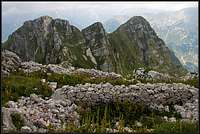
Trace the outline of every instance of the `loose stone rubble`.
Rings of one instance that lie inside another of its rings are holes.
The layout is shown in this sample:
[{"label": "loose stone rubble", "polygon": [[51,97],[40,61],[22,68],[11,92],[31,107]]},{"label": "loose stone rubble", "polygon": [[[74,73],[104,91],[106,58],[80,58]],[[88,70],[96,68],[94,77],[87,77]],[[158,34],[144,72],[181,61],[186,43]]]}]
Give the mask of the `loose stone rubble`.
[{"label": "loose stone rubble", "polygon": [[30,97],[20,97],[22,98],[18,100],[18,102],[9,101],[7,104],[8,108],[3,107],[3,117],[4,121],[3,128],[4,131],[11,130],[16,130],[10,118],[10,114],[13,113],[18,113],[24,118],[25,122],[24,126],[21,129],[22,132],[36,132],[40,131],[45,132],[47,131],[49,126],[51,125],[55,130],[62,130],[68,122],[73,122],[77,127],[79,124],[79,114],[76,112],[77,106],[74,104],[69,100],[65,100],[65,101],[49,99],[50,100],[45,100],[38,96],[32,93]]},{"label": "loose stone rubble", "polygon": [[[20,131],[23,132],[47,132],[50,126],[54,128],[54,130],[64,130],[67,123],[72,122],[77,126],[79,126],[79,115],[77,111],[80,102],[91,106],[104,103],[109,103],[128,100],[132,102],[145,104],[152,109],[169,112],[171,104],[173,106],[176,112],[180,113],[183,121],[193,121],[198,120],[198,89],[190,86],[179,83],[168,84],[164,83],[150,84],[149,83],[145,84],[139,83],[135,85],[131,85],[127,86],[123,85],[116,85],[114,86],[109,83],[91,84],[87,83],[83,85],[79,84],[72,86],[66,85],[61,88],[57,89],[57,82],[47,82],[54,92],[50,98],[42,99],[39,95],[32,94],[28,97],[22,97],[16,102],[10,101],[7,103],[7,107],[2,107],[3,117],[3,131],[16,130],[11,118],[11,114],[18,113],[25,122]],[[82,68],[76,69],[72,67],[65,68],[60,65],[48,64],[50,65],[43,65],[32,61],[26,62],[22,62],[20,58],[15,54],[6,50],[2,52],[3,61],[2,59],[2,72],[3,76],[15,71],[19,68],[26,73],[28,73],[40,71],[46,73],[71,74],[85,74],[89,75],[93,78],[108,78],[115,79],[122,78],[122,76],[118,74],[100,71],[93,69],[84,69]],[[168,76],[162,74],[154,71],[150,71],[147,75],[157,79],[164,78],[168,78]],[[170,122],[175,122],[177,118],[164,116],[163,119]],[[127,132],[133,132],[135,131],[125,126],[122,131]],[[146,77],[142,68],[140,71],[136,71],[138,75]],[[107,128],[107,132],[120,132],[117,128],[111,129]],[[135,122],[136,126],[140,127],[143,125],[139,122]],[[190,79],[194,77],[189,76],[184,79]],[[46,79],[42,79],[41,82],[46,83]]]},{"label": "loose stone rubble", "polygon": [[48,71],[49,72],[61,74],[69,74],[72,70],[73,72],[73,68],[69,68],[67,69],[61,66],[53,64],[48,64],[46,67],[46,68]]},{"label": "loose stone rubble", "polygon": [[31,61],[27,62],[22,62],[21,65],[21,69],[26,73],[30,73],[42,70],[44,67],[44,65]]},{"label": "loose stone rubble", "polygon": [[17,71],[16,70],[20,65],[22,61],[21,60],[16,54],[12,52],[7,50],[3,50],[2,53],[2,60],[1,64],[2,68],[1,72],[2,76],[6,76],[9,75],[10,71],[11,72]]},{"label": "loose stone rubble", "polygon": [[82,74],[87,74],[95,78],[99,78],[97,77],[104,78],[113,78],[114,79],[121,78],[123,77],[119,74],[117,74],[113,72],[104,72],[99,70],[91,69],[86,69],[81,68],[77,69],[72,73],[77,74],[75,73]]},{"label": "loose stone rubble", "polygon": [[[46,100],[43,99],[35,94],[31,94],[30,97],[22,97],[17,102],[9,101],[7,104],[8,108],[3,107],[3,131],[13,130],[17,130],[16,129],[12,122],[10,115],[12,113],[18,113],[22,116],[25,121],[24,125],[21,129],[22,132],[48,132],[48,126],[53,126],[55,129],[55,131],[64,129],[66,124],[72,121],[77,126],[79,126],[79,114],[75,111],[78,107],[80,102],[93,106],[101,103],[109,103],[128,100],[134,102],[142,103],[148,106],[152,109],[169,112],[169,105],[173,105],[176,112],[180,113],[183,121],[188,120],[194,121],[198,119],[198,89],[190,86],[178,83],[179,84],[164,84],[166,83],[148,84],[150,83],[145,84],[139,83],[135,85],[131,85],[127,86],[123,85],[118,85],[114,86],[109,83],[91,84],[87,83],[83,85],[79,84],[72,86],[66,85],[61,88],[55,90],[52,96]],[[171,122],[175,122],[177,118],[171,117],[164,117],[164,120]],[[118,129],[107,129],[107,132],[118,132]],[[133,132],[128,128],[124,128],[124,132]],[[141,123],[136,122],[136,126],[141,126]]]},{"label": "loose stone rubble", "polygon": [[193,73],[189,72],[184,76],[180,78],[186,81],[187,80],[188,80],[192,79],[196,77],[199,77],[199,74],[194,72]]},{"label": "loose stone rubble", "polygon": [[148,106],[153,109],[161,111],[165,111],[169,112],[169,105],[174,105],[176,111],[181,114],[182,118],[188,118],[198,120],[198,89],[190,86],[179,83],[169,84],[162,83],[152,84],[148,84],[150,83],[145,84],[139,83],[135,85],[131,85],[127,86],[123,85],[118,85],[114,86],[109,83],[101,84],[103,83],[97,84],[91,84],[87,83],[83,85],[79,84],[75,86],[70,86],[66,85],[61,88],[57,89],[52,96],[52,98],[61,100],[68,99],[75,103],[85,103],[89,105],[96,105],[102,103],[110,103],[118,101],[123,101],[128,100],[137,103],[142,103]]},{"label": "loose stone rubble", "polygon": [[147,72],[146,72],[144,68],[139,68],[133,71],[133,75],[137,76],[136,77],[136,78],[149,79],[160,79],[164,80],[169,79],[172,77],[167,74],[165,74],[152,70],[151,70]]},{"label": "loose stone rubble", "polygon": [[57,82],[48,82],[48,86],[53,90],[51,91],[55,91],[55,90],[57,87]]},{"label": "loose stone rubble", "polygon": [[113,72],[104,72],[99,70],[91,69],[85,69],[81,68],[75,69],[75,68],[70,66],[67,68],[62,67],[61,65],[57,65],[53,64],[44,65],[31,61],[27,62],[24,62],[20,63],[20,67],[19,69],[26,73],[30,73],[40,71],[46,73],[53,73],[62,74],[66,74],[70,75],[71,74],[86,74],[92,77],[93,78],[108,78],[115,79],[122,78],[122,76]]}]

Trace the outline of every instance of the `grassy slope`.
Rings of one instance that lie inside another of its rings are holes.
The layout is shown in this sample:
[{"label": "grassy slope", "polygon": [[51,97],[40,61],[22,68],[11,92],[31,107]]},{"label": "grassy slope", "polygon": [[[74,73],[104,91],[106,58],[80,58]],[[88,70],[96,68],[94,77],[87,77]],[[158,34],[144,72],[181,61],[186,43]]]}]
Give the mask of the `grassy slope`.
[{"label": "grassy slope", "polygon": [[[172,75],[176,73],[180,75],[186,74],[186,70],[178,63],[177,64],[177,59],[173,54],[173,53],[168,50],[164,51],[163,46],[159,49],[155,47],[155,42],[153,41],[149,44],[148,45],[148,57],[147,55],[148,61],[148,65],[143,62],[142,57],[142,51],[139,49],[138,44],[131,39],[128,38],[128,36],[125,31],[121,30],[116,30],[116,31],[110,34],[109,35],[109,39],[111,43],[115,53],[114,54],[116,58],[118,52],[120,56],[117,60],[116,66],[116,72],[121,73],[127,74],[132,72],[135,69],[141,67],[147,68],[151,68],[159,72],[168,73]],[[153,52],[155,50],[156,50],[159,56],[159,58],[154,55]],[[164,64],[159,65],[159,61],[161,58],[164,62]]]}]

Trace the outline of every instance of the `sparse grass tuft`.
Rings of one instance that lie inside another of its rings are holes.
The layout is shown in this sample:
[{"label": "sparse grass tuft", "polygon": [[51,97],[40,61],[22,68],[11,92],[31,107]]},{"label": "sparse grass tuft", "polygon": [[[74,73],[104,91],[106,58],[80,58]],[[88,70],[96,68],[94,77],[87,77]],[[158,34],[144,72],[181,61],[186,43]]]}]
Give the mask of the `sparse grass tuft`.
[{"label": "sparse grass tuft", "polygon": [[153,128],[155,133],[169,133],[184,134],[182,133],[187,134],[187,133],[194,134],[198,134],[198,123],[194,123],[184,122],[179,121],[175,122],[162,122],[164,123],[154,125]]},{"label": "sparse grass tuft", "polygon": [[20,130],[23,125],[24,127],[24,120],[22,119],[20,114],[16,113],[12,113],[11,116],[12,121],[17,130]]},{"label": "sparse grass tuft", "polygon": [[40,78],[28,77],[29,76],[11,75],[10,76],[3,79],[2,82],[3,104],[10,100],[16,101],[18,100],[20,96],[30,96],[30,94],[34,93],[40,95],[44,96],[43,97],[49,96],[53,93],[52,92],[48,85],[45,83],[40,82]]}]

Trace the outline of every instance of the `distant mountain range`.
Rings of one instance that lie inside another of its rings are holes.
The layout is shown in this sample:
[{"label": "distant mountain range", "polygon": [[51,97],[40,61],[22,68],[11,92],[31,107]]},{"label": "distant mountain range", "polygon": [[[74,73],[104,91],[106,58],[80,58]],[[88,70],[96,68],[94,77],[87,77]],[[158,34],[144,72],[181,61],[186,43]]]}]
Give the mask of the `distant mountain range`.
[{"label": "distant mountain range", "polygon": [[174,54],[165,44],[163,40],[159,38],[154,30],[149,23],[144,17],[138,16],[131,17],[130,19],[122,24],[113,32],[108,34],[105,30],[101,22],[97,22],[81,30],[69,23],[69,21],[61,19],[54,19],[49,16],[43,16],[34,20],[26,21],[23,25],[10,35],[7,41],[3,45],[3,49],[7,49],[14,52],[18,55],[25,61],[32,60],[44,64],[52,63],[57,64],[61,63],[77,67],[88,68],[94,68],[109,72],[114,72],[122,74],[130,74],[136,69],[142,67],[173,75],[181,75],[187,72]]},{"label": "distant mountain range", "polygon": [[[186,8],[181,10],[173,12],[149,13],[141,13],[141,15],[145,17],[149,22],[156,32],[160,38],[164,40],[166,44],[175,54],[179,59],[186,69],[187,69],[192,72],[196,71],[197,73],[198,69],[198,44],[197,39],[198,35],[197,30],[198,32],[198,8]],[[107,32],[112,32],[118,28],[118,26],[122,24],[131,17],[131,14],[135,14],[134,11],[133,13],[129,13],[129,15],[123,15],[115,16],[111,18],[104,22],[104,25]]]}]

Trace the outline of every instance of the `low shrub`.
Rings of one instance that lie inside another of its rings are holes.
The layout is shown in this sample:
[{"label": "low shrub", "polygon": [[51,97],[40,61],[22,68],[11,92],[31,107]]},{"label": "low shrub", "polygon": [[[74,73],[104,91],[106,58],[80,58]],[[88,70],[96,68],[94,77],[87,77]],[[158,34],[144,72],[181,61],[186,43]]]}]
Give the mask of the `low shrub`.
[{"label": "low shrub", "polygon": [[182,83],[187,84],[193,86],[197,88],[199,88],[199,78],[198,77],[194,77],[194,78],[184,81],[182,81]]},{"label": "low shrub", "polygon": [[[135,103],[127,101],[123,101],[125,102],[119,102],[107,104],[98,104],[100,105],[90,107],[88,110],[84,110],[87,108],[82,108],[84,109],[83,111],[79,110],[81,117],[80,123],[82,127],[81,126],[81,130],[84,130],[84,132],[89,132],[85,130],[89,130],[91,131],[95,129],[99,132],[105,132],[107,127],[108,128],[114,128],[116,122],[119,122],[121,128],[127,126],[139,132],[146,132],[148,128],[149,129],[150,129],[157,124],[161,124],[164,120],[160,117],[166,116],[170,117],[174,116],[174,112],[160,112],[155,110],[151,110],[145,105],[141,103]],[[139,121],[143,124],[142,128],[135,125],[135,121]],[[92,125],[94,128],[91,128],[91,124],[94,124]]]},{"label": "low shrub", "polygon": [[40,80],[40,78],[37,78],[25,76],[13,75],[13,74],[8,77],[4,78],[2,81],[2,89],[3,97],[2,95],[3,104],[10,100],[17,101],[20,96],[30,96],[30,94],[34,93],[40,95],[42,95],[42,97],[50,96],[52,93],[52,91],[46,83],[42,83]]},{"label": "low shrub", "polygon": [[178,121],[176,122],[165,122],[158,124],[154,125],[153,128],[155,133],[170,133],[185,134],[198,134],[198,123],[184,122]]},{"label": "low shrub", "polygon": [[12,113],[11,116],[12,121],[17,130],[20,130],[23,125],[24,127],[24,120],[22,119],[20,114],[16,113]]}]

